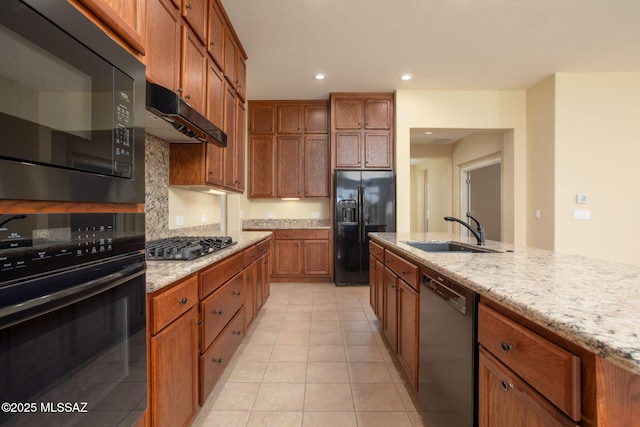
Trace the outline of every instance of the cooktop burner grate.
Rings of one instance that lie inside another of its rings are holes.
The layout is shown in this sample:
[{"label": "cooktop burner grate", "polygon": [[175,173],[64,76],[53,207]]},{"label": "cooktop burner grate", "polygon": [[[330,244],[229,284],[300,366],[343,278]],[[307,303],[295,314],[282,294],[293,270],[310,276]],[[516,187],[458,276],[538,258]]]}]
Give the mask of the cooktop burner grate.
[{"label": "cooktop burner grate", "polygon": [[211,237],[195,236],[190,236],[186,237],[180,237],[168,238],[150,241],[146,243],[146,260],[178,260],[189,261],[223,249],[235,244],[231,237],[225,236],[215,236]]}]

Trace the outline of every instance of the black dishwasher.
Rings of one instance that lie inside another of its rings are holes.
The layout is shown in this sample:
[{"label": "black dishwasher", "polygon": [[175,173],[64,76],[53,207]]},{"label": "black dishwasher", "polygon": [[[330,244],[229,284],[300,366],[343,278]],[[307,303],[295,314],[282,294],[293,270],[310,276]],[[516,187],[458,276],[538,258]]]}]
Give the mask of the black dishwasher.
[{"label": "black dishwasher", "polygon": [[419,383],[418,394],[420,410],[429,427],[468,427],[477,426],[477,344],[477,303],[478,297],[476,293],[427,268],[423,268],[420,295],[419,362]]}]

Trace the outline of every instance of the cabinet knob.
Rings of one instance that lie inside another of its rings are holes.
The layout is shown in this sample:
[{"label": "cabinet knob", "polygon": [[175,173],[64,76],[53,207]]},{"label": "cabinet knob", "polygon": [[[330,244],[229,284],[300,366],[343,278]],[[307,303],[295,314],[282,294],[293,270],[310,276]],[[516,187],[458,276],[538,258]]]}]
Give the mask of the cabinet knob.
[{"label": "cabinet knob", "polygon": [[187,99],[191,99],[190,95],[188,94],[184,97]]},{"label": "cabinet knob", "polygon": [[219,311],[218,309],[216,313],[219,315],[222,315],[223,314],[223,310],[219,309]]},{"label": "cabinet knob", "polygon": [[192,8],[192,4],[189,3],[185,5],[185,8],[189,10],[193,9]]},{"label": "cabinet knob", "polygon": [[182,93],[183,92],[183,88],[178,88],[177,91],[178,93]]},{"label": "cabinet knob", "polygon": [[236,335],[241,335],[241,331],[233,331],[233,334]]},{"label": "cabinet knob", "polygon": [[511,382],[506,380],[502,380],[501,383],[501,387],[504,392],[508,392],[510,390],[515,388],[515,385]]},{"label": "cabinet knob", "polygon": [[188,299],[187,298],[183,298],[179,300],[179,304],[181,305],[185,305],[187,303]]},{"label": "cabinet knob", "polygon": [[500,345],[500,347],[503,353],[508,353],[509,351],[513,351],[514,349],[513,345],[505,343],[506,342],[501,342]]},{"label": "cabinet knob", "polygon": [[218,364],[222,364],[222,358],[217,358],[212,360],[213,362]]},{"label": "cabinet knob", "polygon": [[210,46],[215,46],[215,42],[213,41],[211,41],[210,44]]},{"label": "cabinet knob", "polygon": [[201,326],[202,325],[202,321],[196,321],[195,323],[196,325]]},{"label": "cabinet knob", "polygon": [[238,296],[242,295],[241,294],[241,292],[239,291],[235,291],[234,290],[233,295]]}]

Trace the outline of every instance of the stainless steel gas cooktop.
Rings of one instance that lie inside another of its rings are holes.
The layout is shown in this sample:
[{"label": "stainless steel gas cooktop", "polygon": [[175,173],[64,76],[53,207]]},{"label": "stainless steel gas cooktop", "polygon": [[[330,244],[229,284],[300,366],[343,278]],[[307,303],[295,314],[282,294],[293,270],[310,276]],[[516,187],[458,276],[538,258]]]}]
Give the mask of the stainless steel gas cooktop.
[{"label": "stainless steel gas cooktop", "polygon": [[218,251],[235,244],[231,237],[227,236],[215,236],[211,237],[195,236],[190,236],[186,237],[178,237],[168,238],[150,241],[146,242],[146,260],[176,260],[189,261],[209,254]]}]

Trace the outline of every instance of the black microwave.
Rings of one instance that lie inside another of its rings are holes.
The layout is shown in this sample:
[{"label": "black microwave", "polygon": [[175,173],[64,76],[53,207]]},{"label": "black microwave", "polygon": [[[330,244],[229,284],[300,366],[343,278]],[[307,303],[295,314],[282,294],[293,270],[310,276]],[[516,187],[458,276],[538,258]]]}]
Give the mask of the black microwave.
[{"label": "black microwave", "polygon": [[0,4],[0,86],[0,199],[125,203],[144,203],[144,160],[145,66],[109,37],[66,1],[34,0],[2,0]]}]

